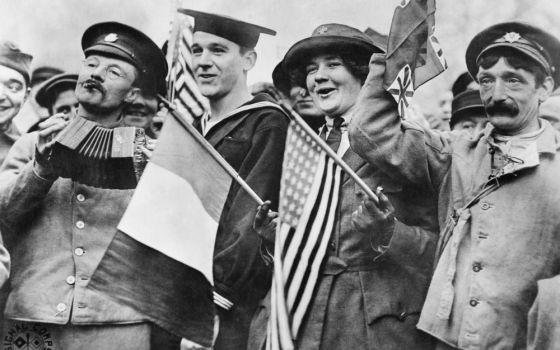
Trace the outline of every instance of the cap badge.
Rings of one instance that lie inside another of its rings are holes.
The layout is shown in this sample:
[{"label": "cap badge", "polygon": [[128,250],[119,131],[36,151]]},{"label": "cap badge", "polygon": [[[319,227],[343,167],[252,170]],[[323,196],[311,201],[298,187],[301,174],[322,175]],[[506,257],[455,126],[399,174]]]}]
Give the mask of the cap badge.
[{"label": "cap badge", "polygon": [[506,41],[510,43],[516,42],[517,41],[521,39],[521,37],[519,33],[514,32],[510,32],[506,34],[505,34],[503,38]]},{"label": "cap badge", "polygon": [[321,26],[318,30],[318,34],[322,34],[320,35],[327,33],[328,29],[326,26]]},{"label": "cap badge", "polygon": [[117,41],[118,37],[119,36],[115,33],[111,33],[107,35],[106,35],[104,39],[105,42],[112,42],[110,43]]}]

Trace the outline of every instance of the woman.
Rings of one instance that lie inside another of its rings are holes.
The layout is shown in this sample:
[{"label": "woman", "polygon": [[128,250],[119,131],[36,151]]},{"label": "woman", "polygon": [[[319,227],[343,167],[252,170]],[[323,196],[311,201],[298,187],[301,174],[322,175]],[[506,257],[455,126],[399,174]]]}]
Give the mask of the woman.
[{"label": "woman", "polygon": [[[374,204],[354,181],[344,174],[341,186],[335,224],[317,283],[315,292],[295,340],[297,349],[432,349],[432,341],[429,336],[416,330],[415,326],[425,297],[437,232],[436,208],[424,205],[424,200],[429,194],[422,193],[421,189],[409,188],[364,161],[350,149],[346,127],[352,116],[352,109],[367,75],[370,55],[384,51],[372,42],[369,37],[358,30],[341,24],[326,24],[318,27],[309,38],[303,39],[291,47],[284,59],[288,71],[296,83],[307,88],[315,104],[326,116],[326,124],[320,130],[321,135],[371,189],[382,185],[387,196],[378,190],[380,205]],[[254,319],[250,349],[263,347],[266,322],[267,303],[263,303],[263,307]],[[270,220],[265,220],[267,205],[256,216],[256,230],[266,236],[266,228],[270,229]],[[276,217],[272,213],[268,219]]]}]

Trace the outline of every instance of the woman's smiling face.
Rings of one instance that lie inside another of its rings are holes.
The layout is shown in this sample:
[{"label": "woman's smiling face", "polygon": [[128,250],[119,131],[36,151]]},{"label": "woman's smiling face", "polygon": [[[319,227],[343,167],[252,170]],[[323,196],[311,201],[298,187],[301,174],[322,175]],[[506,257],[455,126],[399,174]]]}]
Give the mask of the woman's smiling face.
[{"label": "woman's smiling face", "polygon": [[306,66],[306,84],[309,92],[316,106],[325,113],[328,117],[335,117],[344,115],[355,104],[362,85],[360,79],[351,73],[340,56],[331,54],[321,54],[312,58]]}]

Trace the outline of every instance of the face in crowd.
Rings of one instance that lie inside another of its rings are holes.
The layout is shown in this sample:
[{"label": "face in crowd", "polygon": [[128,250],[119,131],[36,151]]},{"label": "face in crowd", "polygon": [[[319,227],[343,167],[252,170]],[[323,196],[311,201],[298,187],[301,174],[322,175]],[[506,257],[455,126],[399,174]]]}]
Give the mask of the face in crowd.
[{"label": "face in crowd", "polygon": [[76,96],[81,105],[87,110],[96,113],[102,113],[116,110],[122,106],[123,102],[131,103],[138,95],[139,89],[134,88],[134,83],[138,75],[137,69],[132,64],[122,60],[91,53],[83,62],[82,68],[79,73],[76,91]]},{"label": "face in crowd", "polygon": [[71,89],[67,89],[59,93],[56,97],[52,105],[51,110],[51,115],[55,114],[62,113],[66,115],[74,115],[78,107],[78,101],[75,94],[75,90]]},{"label": "face in crowd", "polygon": [[11,121],[16,116],[20,110],[28,95],[28,88],[24,76],[19,72],[13,69],[3,65],[0,65],[0,125],[5,125]]},{"label": "face in crowd", "polygon": [[144,94],[140,93],[133,102],[126,107],[123,113],[124,124],[128,126],[133,126],[142,128],[147,129],[152,127],[153,118],[157,112],[158,106],[158,102],[156,96],[148,96]]},{"label": "face in crowd", "polygon": [[489,54],[482,58],[477,76],[480,86],[480,93],[490,122],[505,135],[517,135],[537,130],[539,126],[537,116],[540,103],[545,101],[554,86],[553,78],[546,75],[542,69],[535,63],[519,54],[511,54],[507,59],[496,54]]},{"label": "face in crowd", "polygon": [[194,72],[199,87],[202,94],[210,99],[219,99],[227,95],[238,87],[246,85],[245,78],[246,74],[254,65],[256,58],[254,50],[245,48],[227,39],[205,32],[199,31],[194,33],[192,49]]},{"label": "face in crowd", "polygon": [[460,117],[458,121],[451,127],[451,130],[463,130],[468,132],[473,137],[483,131],[486,126],[488,119],[485,115],[481,114],[470,114],[472,115],[467,115]]},{"label": "face in crowd", "polygon": [[311,58],[305,69],[307,89],[315,104],[323,113],[331,117],[341,116],[348,112],[355,103],[362,84],[360,79],[351,73],[344,60],[340,56],[332,54],[321,54]]},{"label": "face in crowd", "polygon": [[307,90],[307,89],[295,85],[290,88],[289,93],[289,98],[293,108],[300,115],[305,118],[319,118],[323,117],[322,111],[317,108]]}]

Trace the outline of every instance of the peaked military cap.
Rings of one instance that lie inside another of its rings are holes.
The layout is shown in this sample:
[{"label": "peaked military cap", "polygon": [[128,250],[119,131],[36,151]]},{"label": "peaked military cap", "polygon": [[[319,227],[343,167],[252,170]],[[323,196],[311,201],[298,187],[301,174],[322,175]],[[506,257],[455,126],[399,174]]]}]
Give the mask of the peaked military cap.
[{"label": "peaked military cap", "polygon": [[527,56],[542,66],[547,74],[553,77],[556,86],[560,85],[560,42],[557,38],[541,29],[525,23],[517,22],[506,22],[491,26],[478,34],[473,38],[468,47],[466,53],[466,60],[468,71],[475,80],[478,72],[478,63],[483,54],[494,48],[505,47],[511,48],[516,50]]},{"label": "peaked military cap", "polygon": [[67,74],[59,74],[52,77],[43,83],[37,92],[35,99],[39,105],[46,108],[50,108],[54,102],[58,94],[63,91],[71,89],[74,90],[78,79],[78,75],[66,73]]},{"label": "peaked military cap", "polygon": [[21,74],[24,78],[27,85],[29,85],[30,81],[31,72],[30,68],[31,62],[33,57],[27,53],[23,53],[16,44],[10,41],[0,41],[0,64],[15,70]]},{"label": "peaked military cap", "polygon": [[168,70],[168,66],[164,55],[160,48],[146,35],[140,31],[134,28],[124,24],[116,22],[104,22],[95,24],[88,28],[84,33],[82,37],[82,48],[86,56],[94,53],[119,58],[134,65],[140,72],[144,81],[148,81],[156,88],[161,91]]},{"label": "peaked military cap", "polygon": [[184,14],[194,17],[195,21],[194,28],[194,32],[200,31],[212,34],[229,40],[243,47],[254,48],[258,41],[260,34],[276,35],[276,31],[272,30],[268,28],[245,22],[226,16],[214,14],[188,9],[179,9],[178,11]]}]

